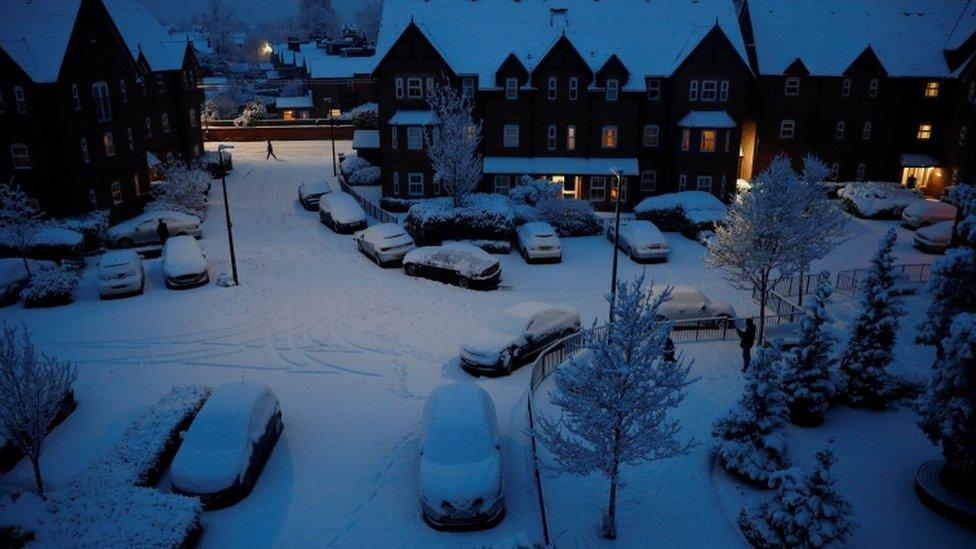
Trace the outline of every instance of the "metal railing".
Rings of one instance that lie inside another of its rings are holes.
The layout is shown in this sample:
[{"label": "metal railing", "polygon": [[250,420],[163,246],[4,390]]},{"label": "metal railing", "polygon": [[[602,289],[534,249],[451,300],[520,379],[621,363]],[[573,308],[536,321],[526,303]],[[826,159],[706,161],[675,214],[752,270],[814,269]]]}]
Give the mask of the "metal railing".
[{"label": "metal railing", "polygon": [[773,291],[780,295],[787,298],[802,295],[809,295],[815,293],[819,279],[819,274],[806,274],[802,275],[796,275],[779,280],[773,287]]},{"label": "metal railing", "polygon": [[[847,270],[838,272],[835,285],[836,290],[852,297],[857,291],[864,276],[868,269],[866,268]],[[916,282],[921,283],[929,280],[931,272],[931,264],[903,264],[899,265],[893,265],[892,272],[896,275],[903,274],[909,282]]]},{"label": "metal railing", "polygon": [[400,221],[398,217],[387,212],[379,206],[361,195],[347,183],[344,177],[340,174],[338,178],[341,190],[353,196],[363,209],[366,214],[376,220],[382,223],[390,223],[399,224]]}]

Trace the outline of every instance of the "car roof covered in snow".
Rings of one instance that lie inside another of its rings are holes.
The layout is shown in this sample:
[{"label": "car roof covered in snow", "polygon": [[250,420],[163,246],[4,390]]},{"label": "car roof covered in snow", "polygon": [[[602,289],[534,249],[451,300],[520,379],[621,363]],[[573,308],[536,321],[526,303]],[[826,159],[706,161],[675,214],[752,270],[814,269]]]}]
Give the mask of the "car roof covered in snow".
[{"label": "car roof covered in snow", "polygon": [[547,235],[555,235],[555,230],[548,222],[536,221],[523,224],[517,229],[520,231],[525,231],[534,236]]},{"label": "car roof covered in snow", "polygon": [[940,241],[947,242],[951,240],[952,234],[955,224],[955,220],[948,220],[935,223],[925,227],[919,228],[916,232],[917,235],[921,235],[926,238],[933,241]]},{"label": "car roof covered in snow", "polygon": [[114,267],[126,265],[136,262],[140,260],[138,253],[133,250],[113,250],[103,254],[99,260],[99,267],[103,268],[110,267]]},{"label": "car roof covered in snow", "polygon": [[193,236],[185,235],[168,237],[163,247],[162,253],[164,274],[168,276],[177,276],[200,273],[206,270],[208,266],[199,244]]},{"label": "car roof covered in snow", "polygon": [[494,448],[495,423],[494,406],[489,395],[481,387],[474,383],[456,383],[439,386],[430,394],[425,404],[425,439],[424,454],[436,461],[454,463],[484,459]]},{"label": "car roof covered in snow", "polygon": [[511,306],[505,309],[503,313],[522,318],[529,319],[537,315],[545,313],[568,314],[576,314],[576,309],[565,305],[554,304],[537,301],[524,301]]},{"label": "car roof covered in snow", "polygon": [[956,207],[947,203],[932,199],[925,199],[912,202],[905,208],[904,212],[910,215],[927,215],[937,214],[950,215],[954,216],[956,213]]},{"label": "car roof covered in snow", "polygon": [[350,222],[365,219],[365,213],[357,201],[348,193],[337,191],[323,196],[320,202],[320,208],[325,210],[327,206],[333,217],[340,222]]},{"label": "car roof covered in snow", "polygon": [[370,227],[365,230],[365,235],[369,238],[377,238],[382,239],[402,236],[406,234],[405,230],[400,226],[394,223],[381,223]]},{"label": "car roof covered in snow", "polygon": [[81,0],[4,0],[0,5],[0,48],[10,56],[14,61],[34,82],[43,83],[55,82],[58,78],[81,4]]},{"label": "car roof covered in snow", "polygon": [[621,222],[620,231],[622,235],[627,234],[654,243],[666,243],[667,241],[663,234],[652,222],[644,220],[629,220],[631,221]]},{"label": "car roof covered in snow", "polygon": [[300,184],[300,189],[305,195],[318,194],[325,194],[331,192],[331,188],[325,181],[314,181],[310,182],[304,182]]}]

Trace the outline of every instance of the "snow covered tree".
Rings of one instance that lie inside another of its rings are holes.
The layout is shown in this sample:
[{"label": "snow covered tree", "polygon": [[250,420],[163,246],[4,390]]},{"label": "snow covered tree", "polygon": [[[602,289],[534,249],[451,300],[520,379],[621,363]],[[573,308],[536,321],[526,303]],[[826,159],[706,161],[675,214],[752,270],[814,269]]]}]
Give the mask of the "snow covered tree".
[{"label": "snow covered tree", "polygon": [[[828,198],[822,182],[829,176],[830,171],[824,162],[811,153],[805,156],[799,178],[802,188],[802,199],[798,202],[801,206],[802,215],[794,221],[799,225],[796,232],[807,236],[798,243],[796,252],[799,257],[799,271],[801,275],[808,270],[812,262],[823,258],[838,245],[848,238],[849,217],[838,202]],[[802,290],[799,295],[802,304],[803,294]]]},{"label": "snow covered tree", "polygon": [[435,83],[427,101],[436,117],[436,122],[425,135],[425,150],[435,172],[434,177],[446,194],[452,197],[455,207],[461,207],[465,195],[473,191],[483,178],[482,157],[478,150],[481,139],[482,122],[473,120],[473,101],[459,90],[445,83]]},{"label": "snow covered tree", "polygon": [[736,406],[724,417],[718,420],[713,428],[713,436],[717,439],[716,452],[724,468],[736,475],[756,483],[768,485],[772,474],[790,465],[783,428],[788,414],[787,397],[782,388],[781,372],[784,367],[778,352],[774,348],[760,347],[746,372],[746,385],[742,396]]},{"label": "snow covered tree", "polygon": [[852,518],[851,505],[836,492],[831,474],[831,468],[836,460],[832,447],[828,445],[825,449],[817,452],[813,473],[807,477],[795,468],[780,471],[773,476],[776,487],[774,499],[751,510],[743,510],[739,517],[739,525],[747,539],[755,546],[762,549],[785,548],[818,548],[840,545],[851,536],[857,527]]},{"label": "snow covered tree", "polygon": [[783,389],[788,398],[791,422],[801,425],[819,425],[835,391],[834,367],[836,363],[831,349],[836,339],[826,330],[832,321],[827,311],[833,289],[830,283],[829,273],[823,271],[819,276],[816,292],[813,298],[805,307],[806,313],[801,320],[800,345],[792,352],[784,356],[784,372]]},{"label": "snow covered tree", "polygon": [[894,399],[898,381],[886,370],[892,359],[899,321],[900,310],[893,301],[890,291],[894,282],[892,249],[897,238],[895,231],[891,230],[887,234],[865,275],[861,288],[861,314],[855,322],[850,339],[841,357],[840,368],[843,378],[845,400],[852,406],[884,409]]},{"label": "snow covered tree", "polygon": [[234,121],[235,126],[248,126],[254,124],[256,121],[264,118],[266,114],[266,110],[264,104],[258,99],[256,99],[247,103],[238,117]]},{"label": "snow covered tree", "polygon": [[205,29],[216,59],[227,59],[235,47],[231,36],[240,25],[236,10],[231,6],[226,4],[221,0],[210,0],[199,20],[201,25]]},{"label": "snow covered tree", "polygon": [[339,32],[341,27],[339,18],[333,9],[331,0],[300,0],[298,21],[304,32],[305,38],[314,39],[329,37],[335,37]]},{"label": "snow covered tree", "polygon": [[44,486],[40,468],[40,458],[44,441],[51,427],[63,411],[63,404],[70,393],[76,374],[70,363],[37,354],[26,327],[20,337],[15,329],[3,324],[0,336],[0,430],[5,438],[31,460],[38,493],[43,496]]},{"label": "snow covered tree", "polygon": [[12,180],[7,183],[0,184],[0,241],[8,243],[16,249],[23,261],[25,269],[29,279],[31,274],[27,257],[29,248],[36,234],[41,227],[43,214],[33,203],[29,196],[17,185]]},{"label": "snow covered tree", "polygon": [[210,181],[210,177],[203,169],[191,168],[181,163],[166,164],[163,172],[164,180],[155,183],[153,187],[154,199],[146,204],[147,211],[176,211],[199,216],[206,206],[206,195]]},{"label": "snow covered tree", "polygon": [[601,528],[603,537],[615,540],[617,492],[621,485],[620,466],[668,458],[687,453],[693,443],[679,441],[680,423],[669,417],[669,412],[682,401],[688,381],[689,366],[682,360],[670,361],[662,359],[671,326],[657,321],[657,308],[670,297],[670,289],[655,296],[643,287],[643,276],[632,282],[618,284],[616,305],[613,309],[613,319],[606,332],[594,338],[583,352],[555,373],[556,388],[551,401],[564,411],[559,420],[541,419],[537,435],[554,456],[559,471],[582,475],[600,471],[609,481],[609,504]]},{"label": "snow covered tree", "polygon": [[354,15],[354,24],[371,39],[376,40],[378,36],[382,13],[383,4],[382,0],[367,0],[359,10]]}]

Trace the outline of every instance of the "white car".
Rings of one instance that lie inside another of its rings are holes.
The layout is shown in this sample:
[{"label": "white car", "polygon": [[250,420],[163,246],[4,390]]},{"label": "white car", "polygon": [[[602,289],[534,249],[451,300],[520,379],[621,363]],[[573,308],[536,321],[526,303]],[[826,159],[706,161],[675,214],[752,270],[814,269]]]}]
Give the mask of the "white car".
[{"label": "white car", "polygon": [[435,389],[427,399],[424,410],[424,432],[421,444],[420,475],[421,506],[423,519],[434,528],[461,528],[492,527],[503,519],[505,510],[503,487],[503,473],[495,408],[489,395],[474,383],[444,385]]},{"label": "white car", "polygon": [[[661,232],[652,222],[644,220],[629,220],[620,222],[620,229],[619,248],[634,261],[657,260],[667,260],[669,253],[669,245],[667,240]],[[607,236],[610,241],[614,242],[614,229],[612,225],[607,231]]]},{"label": "white car", "polygon": [[562,250],[561,243],[554,229],[548,222],[531,222],[519,226],[516,232],[518,244],[518,249],[527,262],[538,260],[545,260],[560,262],[562,258]]},{"label": "white car", "polygon": [[913,229],[923,227],[944,221],[951,221],[955,220],[957,212],[956,207],[950,204],[936,200],[928,199],[914,201],[903,210],[902,217],[902,224],[906,227]]},{"label": "white car", "polygon": [[198,242],[192,236],[184,235],[169,238],[163,247],[162,253],[163,271],[167,287],[172,289],[194,287],[207,284],[209,280],[209,267],[205,256],[202,251]]},{"label": "white car", "polygon": [[460,356],[463,367],[470,372],[508,374],[516,367],[528,362],[541,351],[561,338],[579,331],[581,324],[580,314],[573,307],[532,301],[512,305],[493,319],[461,345]]},{"label": "white car", "polygon": [[256,482],[283,429],[279,401],[270,388],[263,384],[239,382],[231,382],[218,387],[208,399],[193,420],[172,463],[170,476],[173,492],[199,497],[206,509],[214,509],[232,505],[248,495]]},{"label": "white car", "polygon": [[501,276],[501,265],[499,260],[476,246],[461,242],[451,242],[438,246],[419,247],[407,253],[403,259],[404,272],[409,276],[420,276],[458,285],[464,288],[475,288],[490,289],[498,286]]},{"label": "white car", "polygon": [[949,221],[943,221],[920,228],[914,233],[914,245],[920,250],[931,253],[941,253],[945,251],[951,243],[955,223],[954,219]]},{"label": "white car", "polygon": [[[0,261],[0,305],[11,303],[15,300],[28,281],[29,277],[23,258],[2,258]],[[39,270],[53,268],[57,265],[53,262],[28,259],[27,264],[31,273],[37,273]]]},{"label": "white car", "polygon": [[98,285],[99,294],[102,299],[119,296],[142,294],[145,286],[145,274],[142,261],[139,255],[134,250],[118,250],[104,253],[98,263]]},{"label": "white car", "polygon": [[358,250],[371,258],[380,266],[401,261],[405,255],[416,247],[412,238],[402,227],[394,223],[382,223],[368,228],[356,234],[356,242]]},{"label": "white car", "polygon": [[185,235],[200,237],[201,233],[201,220],[195,216],[173,211],[158,211],[145,213],[110,227],[105,233],[110,247],[125,248],[139,245],[156,244],[160,242],[157,230],[160,219],[165,222],[170,236]]},{"label": "white car", "polygon": [[350,233],[367,227],[366,215],[359,203],[349,194],[342,192],[337,192],[324,195],[319,200],[319,213],[320,221],[337,233]]},{"label": "white car", "polygon": [[305,210],[312,211],[317,211],[320,200],[322,196],[331,192],[331,189],[327,183],[321,182],[301,183],[298,189],[299,201]]},{"label": "white car", "polygon": [[[671,299],[661,304],[658,309],[658,314],[667,320],[676,321],[681,321],[701,319],[707,319],[704,324],[719,325],[725,324],[736,317],[736,313],[732,306],[726,302],[710,299],[695,287],[684,285],[674,285],[671,291]],[[683,324],[676,327],[690,327]]]}]

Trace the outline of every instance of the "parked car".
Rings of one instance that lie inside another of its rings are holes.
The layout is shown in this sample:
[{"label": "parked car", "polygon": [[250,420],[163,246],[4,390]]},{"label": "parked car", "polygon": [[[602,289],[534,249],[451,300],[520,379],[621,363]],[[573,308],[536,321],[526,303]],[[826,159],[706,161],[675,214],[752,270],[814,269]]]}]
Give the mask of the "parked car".
[{"label": "parked car", "polygon": [[408,276],[420,276],[455,284],[465,288],[474,288],[491,289],[498,286],[501,276],[501,265],[499,260],[476,246],[460,242],[453,242],[438,246],[421,247],[408,252],[403,259],[403,269]]},{"label": "parked car", "polygon": [[337,233],[348,233],[367,228],[366,214],[356,200],[350,195],[343,192],[337,192],[324,195],[319,200],[319,213],[320,221]]},{"label": "parked car", "polygon": [[331,189],[326,182],[313,182],[309,183],[301,183],[298,189],[299,197],[299,201],[304,208],[309,211],[314,211],[318,210],[319,203],[322,196],[331,192]]},{"label": "parked car", "polygon": [[159,220],[162,219],[166,224],[170,236],[183,235],[189,235],[200,238],[201,232],[201,220],[195,216],[173,211],[158,211],[145,213],[110,227],[106,233],[108,244],[113,247],[122,248],[160,243],[157,229]]},{"label": "parked car", "polygon": [[955,220],[957,211],[956,207],[950,204],[936,200],[927,199],[914,201],[903,210],[902,217],[902,224],[911,229],[915,229],[944,221],[948,221]]},{"label": "parked car", "polygon": [[518,250],[527,262],[538,260],[544,260],[560,262],[562,258],[562,250],[561,243],[554,229],[548,222],[531,222],[519,226],[516,232]]},{"label": "parked car", "polygon": [[[620,222],[620,229],[619,248],[634,261],[659,260],[667,261],[669,252],[669,245],[667,240],[658,228],[651,221],[641,220],[629,220]],[[612,225],[607,231],[607,236],[610,241],[614,242],[614,229]]]},{"label": "parked car", "polygon": [[379,266],[400,262],[407,253],[417,247],[411,236],[401,227],[394,223],[382,223],[368,228],[356,234],[357,249],[374,260]]},{"label": "parked car", "polygon": [[145,286],[145,274],[143,264],[139,255],[134,250],[118,250],[104,253],[98,263],[98,287],[100,298],[105,299],[111,297],[142,294]]},{"label": "parked car", "polygon": [[256,383],[232,382],[218,387],[204,404],[186,432],[171,467],[171,483],[174,492],[199,497],[205,508],[214,509],[233,505],[248,495],[255,484],[283,429],[282,416],[278,399],[268,386]]},{"label": "parked car", "polygon": [[488,394],[474,383],[444,385],[434,390],[426,401],[424,412],[424,430],[421,446],[420,472],[421,509],[423,519],[431,526],[441,529],[456,529],[494,526],[502,520],[505,510],[500,444],[494,405]]},{"label": "parked car", "polygon": [[166,242],[162,249],[163,270],[166,284],[168,288],[187,288],[205,285],[210,281],[208,263],[197,241],[189,235],[170,237]]},{"label": "parked car", "polygon": [[949,247],[954,229],[955,221],[950,220],[936,223],[918,229],[914,235],[914,244],[916,248],[929,253],[942,253]]},{"label": "parked car", "polygon": [[[732,306],[726,302],[710,299],[695,287],[684,285],[674,285],[671,291],[671,299],[661,304],[657,311],[660,316],[670,321],[683,321],[697,319],[708,319],[703,325],[725,325],[728,319],[734,319],[737,315]],[[679,327],[690,327],[685,322]],[[696,328],[702,324],[695,324]]]},{"label": "parked car", "polygon": [[541,351],[560,338],[579,331],[581,324],[580,314],[572,307],[532,301],[528,301],[511,306],[492,319],[482,328],[461,345],[460,356],[463,368],[472,372],[508,374],[515,368],[529,362]]},{"label": "parked car", "polygon": [[[22,258],[2,258],[0,261],[0,305],[5,305],[11,303],[15,300],[27,283],[29,278],[27,269]],[[28,259],[27,264],[32,274],[42,269],[48,269],[57,266],[53,261],[43,261]]]}]

